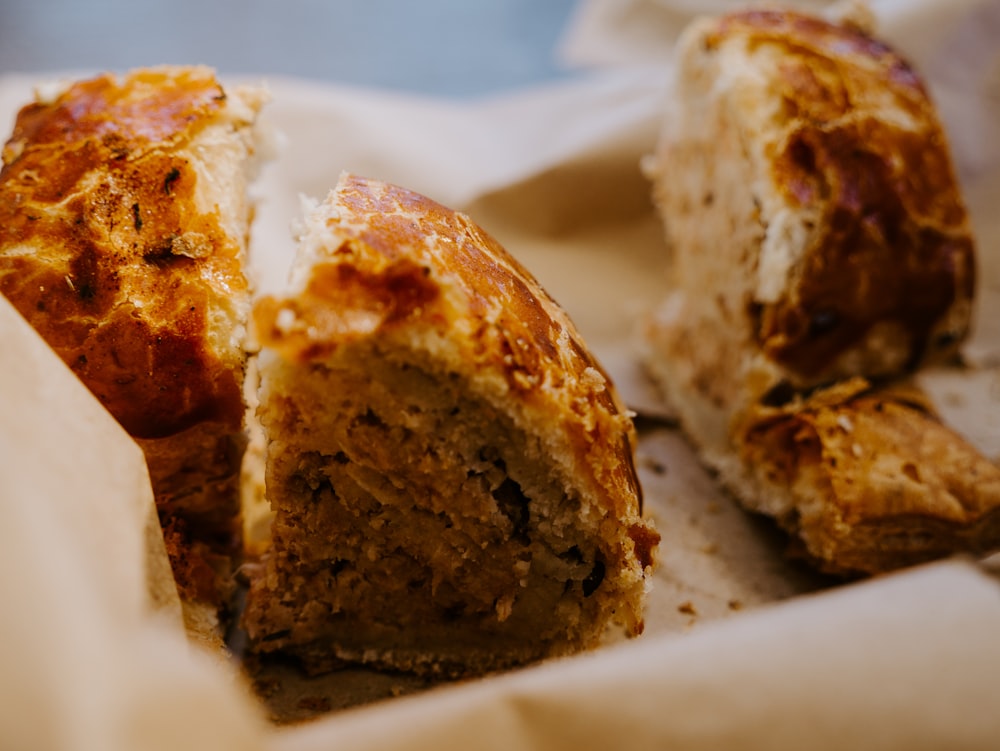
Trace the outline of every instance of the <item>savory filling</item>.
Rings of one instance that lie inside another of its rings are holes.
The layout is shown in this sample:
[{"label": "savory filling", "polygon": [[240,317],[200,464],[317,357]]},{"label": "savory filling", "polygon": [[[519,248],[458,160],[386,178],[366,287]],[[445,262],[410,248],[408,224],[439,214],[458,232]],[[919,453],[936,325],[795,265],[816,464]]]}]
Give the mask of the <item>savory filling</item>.
[{"label": "savory filling", "polygon": [[272,546],[260,575],[252,582],[245,625],[257,651],[292,650],[316,665],[332,651],[341,659],[420,668],[420,663],[475,664],[477,652],[489,644],[483,663],[512,664],[551,653],[558,644],[581,646],[597,638],[603,598],[590,598],[601,587],[608,553],[597,549],[597,528],[602,520],[581,515],[579,497],[564,479],[550,474],[551,463],[540,441],[481,398],[455,373],[436,372],[415,353],[380,352],[371,344],[360,344],[327,363],[299,366],[273,360],[265,371],[263,423],[271,437],[266,483],[275,515]]}]

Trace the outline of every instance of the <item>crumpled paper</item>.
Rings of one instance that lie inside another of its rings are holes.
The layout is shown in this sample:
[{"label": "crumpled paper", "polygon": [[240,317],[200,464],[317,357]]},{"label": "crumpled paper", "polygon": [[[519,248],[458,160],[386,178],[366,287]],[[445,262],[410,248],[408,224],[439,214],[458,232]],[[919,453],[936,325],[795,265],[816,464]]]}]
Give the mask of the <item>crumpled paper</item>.
[{"label": "crumpled paper", "polygon": [[192,648],[184,637],[178,596],[169,567],[142,453],[134,442],[4,298],[0,296],[0,337],[5,347],[0,366],[0,568],[0,747],[7,749],[206,749],[259,747],[263,722],[254,710],[242,681],[218,660]]},{"label": "crumpled paper", "polygon": [[[393,679],[378,686],[356,671],[323,691],[343,690],[370,706],[336,711],[300,727],[271,727],[269,698],[254,697],[234,666],[183,641],[152,518],[148,483],[136,448],[7,304],[0,301],[0,327],[6,351],[0,362],[0,578],[5,605],[0,614],[0,747],[9,748],[401,749],[467,747],[578,748],[994,748],[1000,739],[995,677],[1000,671],[1000,585],[971,560],[946,561],[859,584],[838,587],[785,557],[783,539],[768,522],[744,514],[716,488],[678,432],[655,420],[642,422],[639,469],[648,508],[664,537],[643,638],[580,656],[399,699]],[[664,292],[662,232],[638,163],[652,148],[669,103],[665,95],[672,35],[691,14],[735,5],[656,0],[583,1],[560,50],[566,57],[595,69],[569,81],[485,100],[441,101],[285,79],[269,80],[273,98],[264,115],[283,146],[258,185],[258,218],[251,238],[255,278],[261,293],[282,285],[294,249],[288,227],[299,213],[299,193],[321,198],[344,169],[405,185],[470,214],[528,266],[571,315],[634,409],[655,419],[661,408],[638,368],[632,344],[635,319]],[[998,291],[1000,284],[1000,157],[994,133],[1000,114],[997,2],[876,2],[871,3],[882,30],[926,73],[950,134],[978,236],[981,267],[980,310],[967,371],[931,374],[925,379],[946,418],[992,456],[1000,454]],[[39,78],[0,78],[0,123],[7,127]],[[342,706],[319,701],[306,681],[302,706]]]}]

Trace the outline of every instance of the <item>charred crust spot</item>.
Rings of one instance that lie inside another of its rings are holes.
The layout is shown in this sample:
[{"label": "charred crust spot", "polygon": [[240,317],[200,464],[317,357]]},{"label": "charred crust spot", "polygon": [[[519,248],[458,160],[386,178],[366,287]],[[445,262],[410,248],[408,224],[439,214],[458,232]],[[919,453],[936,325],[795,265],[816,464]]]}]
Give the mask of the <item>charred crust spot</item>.
[{"label": "charred crust spot", "polygon": [[160,267],[182,258],[173,254],[173,245],[175,238],[171,236],[162,239],[146,247],[142,254],[142,259],[146,262]]},{"label": "charred crust spot", "polygon": [[132,204],[132,209],[133,221],[136,232],[141,231],[143,224],[143,219],[142,221],[140,206],[138,202]]},{"label": "charred crust spot", "polygon": [[90,302],[96,298],[98,289],[98,282],[99,262],[97,256],[97,251],[90,245],[84,247],[81,251],[72,261],[70,265],[72,286],[81,301]]},{"label": "charred crust spot", "polygon": [[455,603],[443,609],[442,614],[442,618],[447,622],[455,622],[459,620],[464,616],[465,609],[462,603]]},{"label": "charred crust spot", "polygon": [[121,134],[113,132],[104,135],[101,139],[102,146],[107,149],[111,158],[116,161],[120,161],[128,156],[129,152],[128,144]]},{"label": "charred crust spot", "polygon": [[171,195],[174,188],[174,184],[180,179],[180,170],[176,167],[172,167],[164,179],[163,188],[165,195]]},{"label": "charred crust spot", "polygon": [[792,162],[801,169],[809,173],[813,173],[816,169],[816,157],[812,146],[805,141],[800,135],[794,138],[790,143],[788,149],[788,155]]},{"label": "charred crust spot", "polygon": [[355,425],[374,427],[385,427],[385,423],[383,421],[374,411],[369,408],[364,414],[355,417],[354,422]]}]

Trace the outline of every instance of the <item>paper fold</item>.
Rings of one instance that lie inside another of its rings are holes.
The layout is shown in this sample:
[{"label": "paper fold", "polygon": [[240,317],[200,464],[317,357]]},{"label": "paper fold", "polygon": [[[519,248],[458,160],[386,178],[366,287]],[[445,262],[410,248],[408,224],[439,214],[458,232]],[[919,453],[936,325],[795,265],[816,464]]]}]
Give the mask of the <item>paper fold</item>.
[{"label": "paper fold", "polygon": [[180,604],[168,563],[141,450],[18,313],[0,295],[0,335],[6,351],[0,367],[0,455],[3,461],[0,483],[0,661],[0,747],[14,749],[148,749],[260,747],[262,725],[239,680],[206,655],[197,653],[186,641],[181,624]]},{"label": "paper fold", "polygon": [[318,751],[326,748],[419,751],[464,747],[552,751],[594,748],[665,749],[795,749],[987,749],[1000,737],[994,682],[1000,662],[995,636],[1000,623],[1000,592],[997,582],[967,563],[957,561],[937,564],[820,596],[802,598],[709,626],[683,636],[664,636],[466,686],[455,687],[351,712],[276,736],[275,751]]}]

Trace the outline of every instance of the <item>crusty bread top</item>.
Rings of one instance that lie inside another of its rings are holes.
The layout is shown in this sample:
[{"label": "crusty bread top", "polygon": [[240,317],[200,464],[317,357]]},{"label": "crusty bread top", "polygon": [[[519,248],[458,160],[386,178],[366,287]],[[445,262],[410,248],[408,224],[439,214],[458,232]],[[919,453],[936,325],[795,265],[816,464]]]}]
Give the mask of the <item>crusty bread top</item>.
[{"label": "crusty bread top", "polygon": [[[289,295],[283,299],[265,298],[256,305],[254,315],[262,345],[297,363],[321,360],[346,342],[374,335],[380,340],[426,352],[532,432],[551,438],[550,451],[566,453],[556,459],[608,510],[635,519],[641,499],[633,462],[634,428],[612,384],[588,350],[572,322],[529,273],[489,235],[468,218],[413,191],[346,173],[324,203],[311,210],[301,243]],[[636,542],[648,564],[652,538]]]},{"label": "crusty bread top", "polygon": [[[968,332],[974,286],[974,246],[943,129],[920,78],[900,55],[858,28],[787,11],[751,10],[704,21],[691,29],[681,63],[690,93],[724,89],[749,157],[755,161],[760,182],[752,187],[766,232],[757,266],[757,279],[750,310],[760,348],[777,363],[806,376],[817,374],[868,336],[877,347],[878,329],[904,332],[910,344],[907,365],[912,368],[928,356],[948,356]],[[709,59],[726,81],[723,86],[705,78]]]},{"label": "crusty bread top", "polygon": [[250,126],[263,99],[256,91],[225,92],[210,69],[163,67],[78,82],[49,99],[36,101],[20,110],[13,135],[4,149],[0,175],[0,290],[20,310],[133,436],[148,438],[173,434],[207,418],[239,427],[243,412],[240,384],[243,364],[242,340],[249,308],[249,291],[243,268],[250,208],[246,198],[247,165],[253,148]]}]

